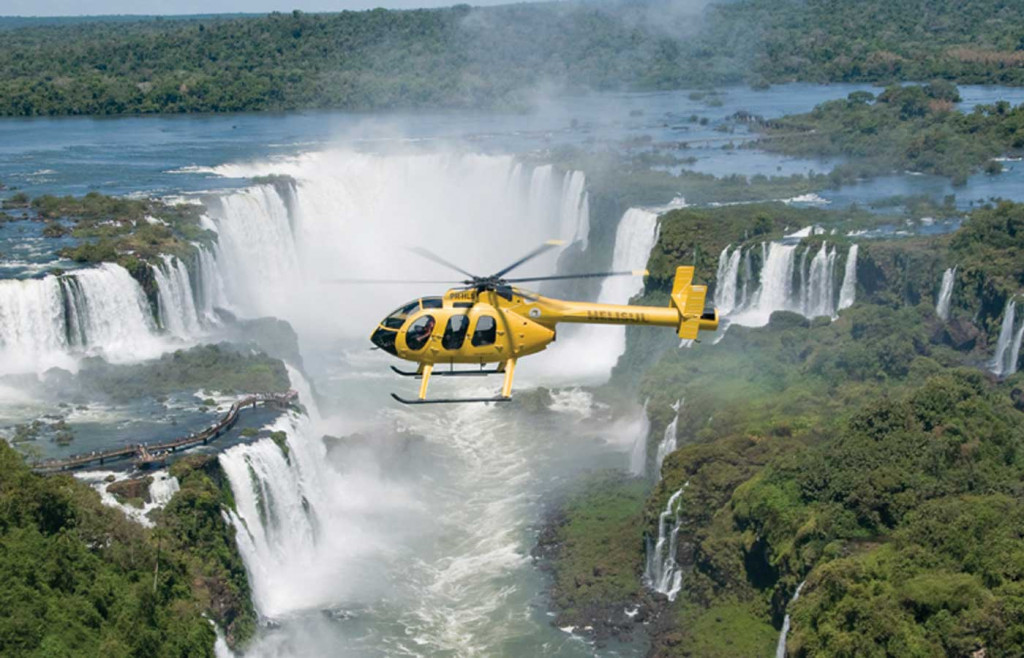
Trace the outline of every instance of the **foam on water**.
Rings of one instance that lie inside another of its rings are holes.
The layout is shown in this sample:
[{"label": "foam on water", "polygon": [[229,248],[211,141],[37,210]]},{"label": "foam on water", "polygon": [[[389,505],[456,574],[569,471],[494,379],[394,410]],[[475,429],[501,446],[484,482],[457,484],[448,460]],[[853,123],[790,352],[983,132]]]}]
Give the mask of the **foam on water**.
[{"label": "foam on water", "polygon": [[[150,501],[144,503],[142,507],[137,507],[121,503],[114,495],[107,490],[109,484],[123,481],[129,478],[130,474],[126,472],[102,471],[81,471],[74,473],[76,477],[88,483],[99,493],[101,501],[104,505],[120,510],[127,517],[145,527],[151,528],[155,526],[148,514],[154,510],[163,508],[180,489],[178,480],[165,470],[160,470],[148,474],[153,479],[148,488]],[[111,482],[107,482],[110,475],[114,478]]]}]

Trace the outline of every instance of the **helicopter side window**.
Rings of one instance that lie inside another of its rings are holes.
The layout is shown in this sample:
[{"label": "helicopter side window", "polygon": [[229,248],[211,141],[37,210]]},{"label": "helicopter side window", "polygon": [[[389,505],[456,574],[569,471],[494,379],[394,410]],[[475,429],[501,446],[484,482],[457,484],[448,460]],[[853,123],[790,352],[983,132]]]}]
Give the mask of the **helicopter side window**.
[{"label": "helicopter side window", "polygon": [[395,329],[401,328],[409,315],[419,310],[419,301],[417,300],[406,305],[398,309],[385,318],[383,325],[388,328]]},{"label": "helicopter side window", "polygon": [[421,299],[422,308],[427,309],[435,309],[443,307],[443,301],[441,297],[426,297]]},{"label": "helicopter side window", "polygon": [[449,350],[457,350],[462,347],[469,327],[469,320],[467,316],[463,315],[454,315],[449,320],[442,338],[442,348]]},{"label": "helicopter side window", "polygon": [[496,322],[493,316],[483,315],[478,318],[475,329],[472,336],[471,344],[476,347],[491,345],[495,343],[496,339]]},{"label": "helicopter side window", "polygon": [[429,315],[423,315],[412,323],[406,333],[406,343],[410,350],[417,351],[423,348],[429,339],[435,326],[435,321],[433,317]]}]

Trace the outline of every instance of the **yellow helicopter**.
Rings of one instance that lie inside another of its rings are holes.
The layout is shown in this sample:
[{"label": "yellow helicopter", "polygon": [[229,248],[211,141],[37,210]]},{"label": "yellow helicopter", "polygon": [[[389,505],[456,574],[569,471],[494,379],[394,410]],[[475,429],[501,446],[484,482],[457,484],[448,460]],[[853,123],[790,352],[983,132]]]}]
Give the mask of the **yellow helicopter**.
[{"label": "yellow helicopter", "polygon": [[[489,276],[475,276],[425,249],[413,249],[415,253],[470,277],[441,296],[423,297],[404,305],[383,319],[369,338],[376,347],[398,357],[419,364],[414,372],[391,367],[399,375],[421,378],[418,399],[406,399],[392,393],[393,398],[402,404],[426,404],[480,402],[501,402],[510,400],[516,363],[519,358],[540,352],[556,339],[556,326],[561,322],[674,327],[681,339],[696,339],[700,330],[716,330],[719,323],[717,308],[705,312],[706,286],[692,284],[694,267],[677,267],[669,307],[632,306],[569,301],[550,298],[513,286],[520,283],[615,276],[644,276],[646,271],[611,272],[516,278],[504,278],[507,273],[548,250],[565,243],[552,239],[510,265]],[[495,397],[426,399],[430,376],[485,376],[494,374],[504,376],[500,395]],[[409,281],[385,280],[344,280],[348,283],[414,283]],[[477,364],[481,369],[454,369],[455,364]],[[486,364],[498,364],[494,369],[485,369]],[[434,369],[447,364],[448,369]]]}]

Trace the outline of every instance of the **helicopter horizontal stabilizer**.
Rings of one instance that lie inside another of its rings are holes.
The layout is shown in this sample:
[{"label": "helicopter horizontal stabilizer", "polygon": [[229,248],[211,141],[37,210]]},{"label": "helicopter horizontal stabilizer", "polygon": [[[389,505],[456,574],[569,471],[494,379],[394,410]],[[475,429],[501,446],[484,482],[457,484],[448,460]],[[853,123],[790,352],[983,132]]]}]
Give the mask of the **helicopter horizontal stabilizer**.
[{"label": "helicopter horizontal stabilizer", "polygon": [[671,303],[679,312],[681,320],[678,329],[678,335],[681,339],[696,340],[700,330],[715,330],[718,326],[718,317],[717,310],[705,313],[705,307],[707,292],[707,287],[702,285],[692,285],[694,274],[694,266],[679,266],[676,271],[671,297]]},{"label": "helicopter horizontal stabilizer", "polygon": [[403,404],[410,405],[444,404],[467,403],[494,402],[507,402],[511,400],[511,397],[470,398],[410,399],[403,398],[392,392],[391,396],[397,401]]}]

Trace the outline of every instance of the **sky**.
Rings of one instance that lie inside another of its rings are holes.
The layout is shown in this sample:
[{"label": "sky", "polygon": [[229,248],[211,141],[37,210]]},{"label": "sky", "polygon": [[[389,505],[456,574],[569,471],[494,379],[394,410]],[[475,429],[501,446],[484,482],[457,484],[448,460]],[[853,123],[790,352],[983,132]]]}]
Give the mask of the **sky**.
[{"label": "sky", "polygon": [[[169,15],[225,13],[268,13],[272,11],[290,12],[295,9],[311,12],[325,12],[366,9],[377,7],[396,8],[406,8],[456,5],[464,0],[196,0],[0,0],[0,16],[64,16],[130,14]],[[474,5],[507,4],[514,0],[471,0],[464,3]]]}]

